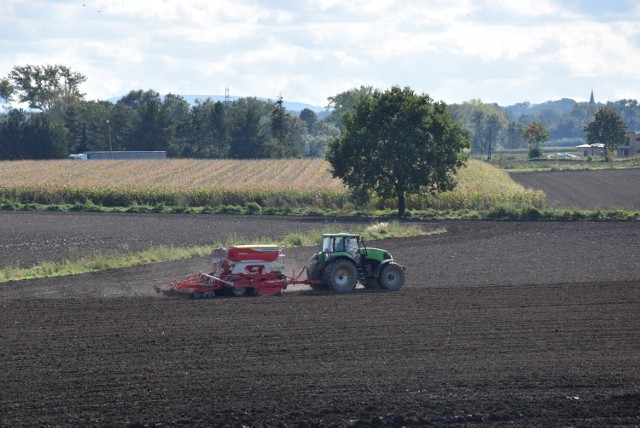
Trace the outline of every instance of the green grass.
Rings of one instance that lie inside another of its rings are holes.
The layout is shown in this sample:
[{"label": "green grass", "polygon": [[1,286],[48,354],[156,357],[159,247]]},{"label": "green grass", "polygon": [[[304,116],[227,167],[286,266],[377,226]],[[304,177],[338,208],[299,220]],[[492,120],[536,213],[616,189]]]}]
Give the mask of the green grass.
[{"label": "green grass", "polygon": [[[498,168],[512,172],[535,172],[565,170],[593,170],[616,169],[627,169],[640,168],[640,157],[624,158],[618,158],[611,162],[604,162],[602,157],[597,156],[590,160],[585,158],[574,160],[545,159],[535,160],[528,160],[526,156],[504,155],[496,154],[488,163]],[[568,150],[557,150],[562,152]],[[555,152],[544,152],[546,153],[556,153]]]},{"label": "green grass", "polygon": [[[322,233],[337,233],[335,227],[327,226],[322,229],[312,230],[305,233],[292,233],[279,240],[267,236],[249,240],[239,236],[231,235],[223,242],[216,242],[209,246],[179,247],[160,246],[137,252],[120,252],[114,251],[82,257],[76,254],[65,260],[58,262],[50,261],[27,267],[11,266],[0,268],[0,283],[31,279],[63,276],[136,266],[153,263],[181,260],[208,255],[213,247],[246,244],[266,244],[277,243],[285,248],[320,245],[322,241]],[[377,240],[387,238],[397,238],[445,233],[445,229],[441,228],[431,231],[426,231],[415,225],[407,225],[396,222],[380,222],[361,229],[348,230],[345,232],[360,233],[365,240]]]}]

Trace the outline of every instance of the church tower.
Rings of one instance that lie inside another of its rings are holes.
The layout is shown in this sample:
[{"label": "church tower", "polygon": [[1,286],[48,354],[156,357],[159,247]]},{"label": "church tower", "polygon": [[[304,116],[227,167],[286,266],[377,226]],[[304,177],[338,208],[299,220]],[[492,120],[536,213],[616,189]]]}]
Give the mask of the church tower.
[{"label": "church tower", "polygon": [[591,92],[589,104],[592,105],[596,104],[595,103],[593,91],[593,90],[592,88]]}]

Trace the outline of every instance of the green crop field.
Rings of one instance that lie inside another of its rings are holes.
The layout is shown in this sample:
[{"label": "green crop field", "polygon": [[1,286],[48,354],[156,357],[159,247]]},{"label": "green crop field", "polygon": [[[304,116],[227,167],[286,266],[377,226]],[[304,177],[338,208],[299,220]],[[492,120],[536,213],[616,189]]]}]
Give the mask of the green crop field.
[{"label": "green crop field", "polygon": [[[25,203],[52,204],[80,204],[89,202],[99,205],[113,207],[160,204],[191,207],[230,205],[245,206],[251,202],[263,207],[295,207],[339,209],[353,208],[348,190],[341,181],[332,177],[329,163],[320,159],[263,160],[187,160],[25,161],[0,162],[0,199]],[[408,198],[409,209],[429,209],[448,210],[471,209],[482,210],[501,205],[517,207],[528,206],[540,207],[545,205],[544,193],[526,189],[512,180],[504,171],[479,161],[470,160],[468,166],[460,170],[457,177],[459,185],[454,191],[444,193],[436,197],[426,194]],[[371,205],[380,208],[393,208],[396,201],[384,201],[374,198]]]}]

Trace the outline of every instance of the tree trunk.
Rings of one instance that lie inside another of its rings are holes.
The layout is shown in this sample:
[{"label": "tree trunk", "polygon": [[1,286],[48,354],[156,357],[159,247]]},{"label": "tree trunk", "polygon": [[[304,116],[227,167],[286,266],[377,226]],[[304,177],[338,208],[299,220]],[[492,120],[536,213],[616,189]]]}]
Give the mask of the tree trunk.
[{"label": "tree trunk", "polygon": [[405,214],[405,196],[403,191],[399,192],[398,193],[398,216],[402,218]]}]

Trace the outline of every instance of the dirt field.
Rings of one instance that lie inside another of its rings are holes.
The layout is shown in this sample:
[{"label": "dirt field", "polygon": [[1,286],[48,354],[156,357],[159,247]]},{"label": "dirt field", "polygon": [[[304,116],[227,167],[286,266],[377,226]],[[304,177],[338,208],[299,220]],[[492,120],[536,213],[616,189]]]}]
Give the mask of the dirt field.
[{"label": "dirt field", "polygon": [[[424,229],[447,228],[445,235],[377,242],[407,268],[407,285],[394,293],[358,291],[348,295],[316,293],[301,287],[277,297],[221,298],[210,300],[185,300],[160,297],[150,288],[153,277],[165,281],[208,268],[206,258],[69,277],[0,285],[0,426],[426,426],[430,425],[579,426],[640,425],[640,222],[579,223],[424,222]],[[326,222],[321,219],[161,215],[122,215],[0,212],[1,264],[40,260],[122,246],[137,249],[159,244],[209,243],[237,230],[259,235],[314,228]],[[314,249],[286,250],[289,269],[301,267]]]},{"label": "dirt field", "polygon": [[513,179],[528,188],[540,189],[545,191],[550,206],[557,208],[566,209],[576,208],[581,209],[620,209],[636,211],[640,211],[640,169],[623,169],[621,170],[564,171],[525,173],[514,173],[510,174]]}]

